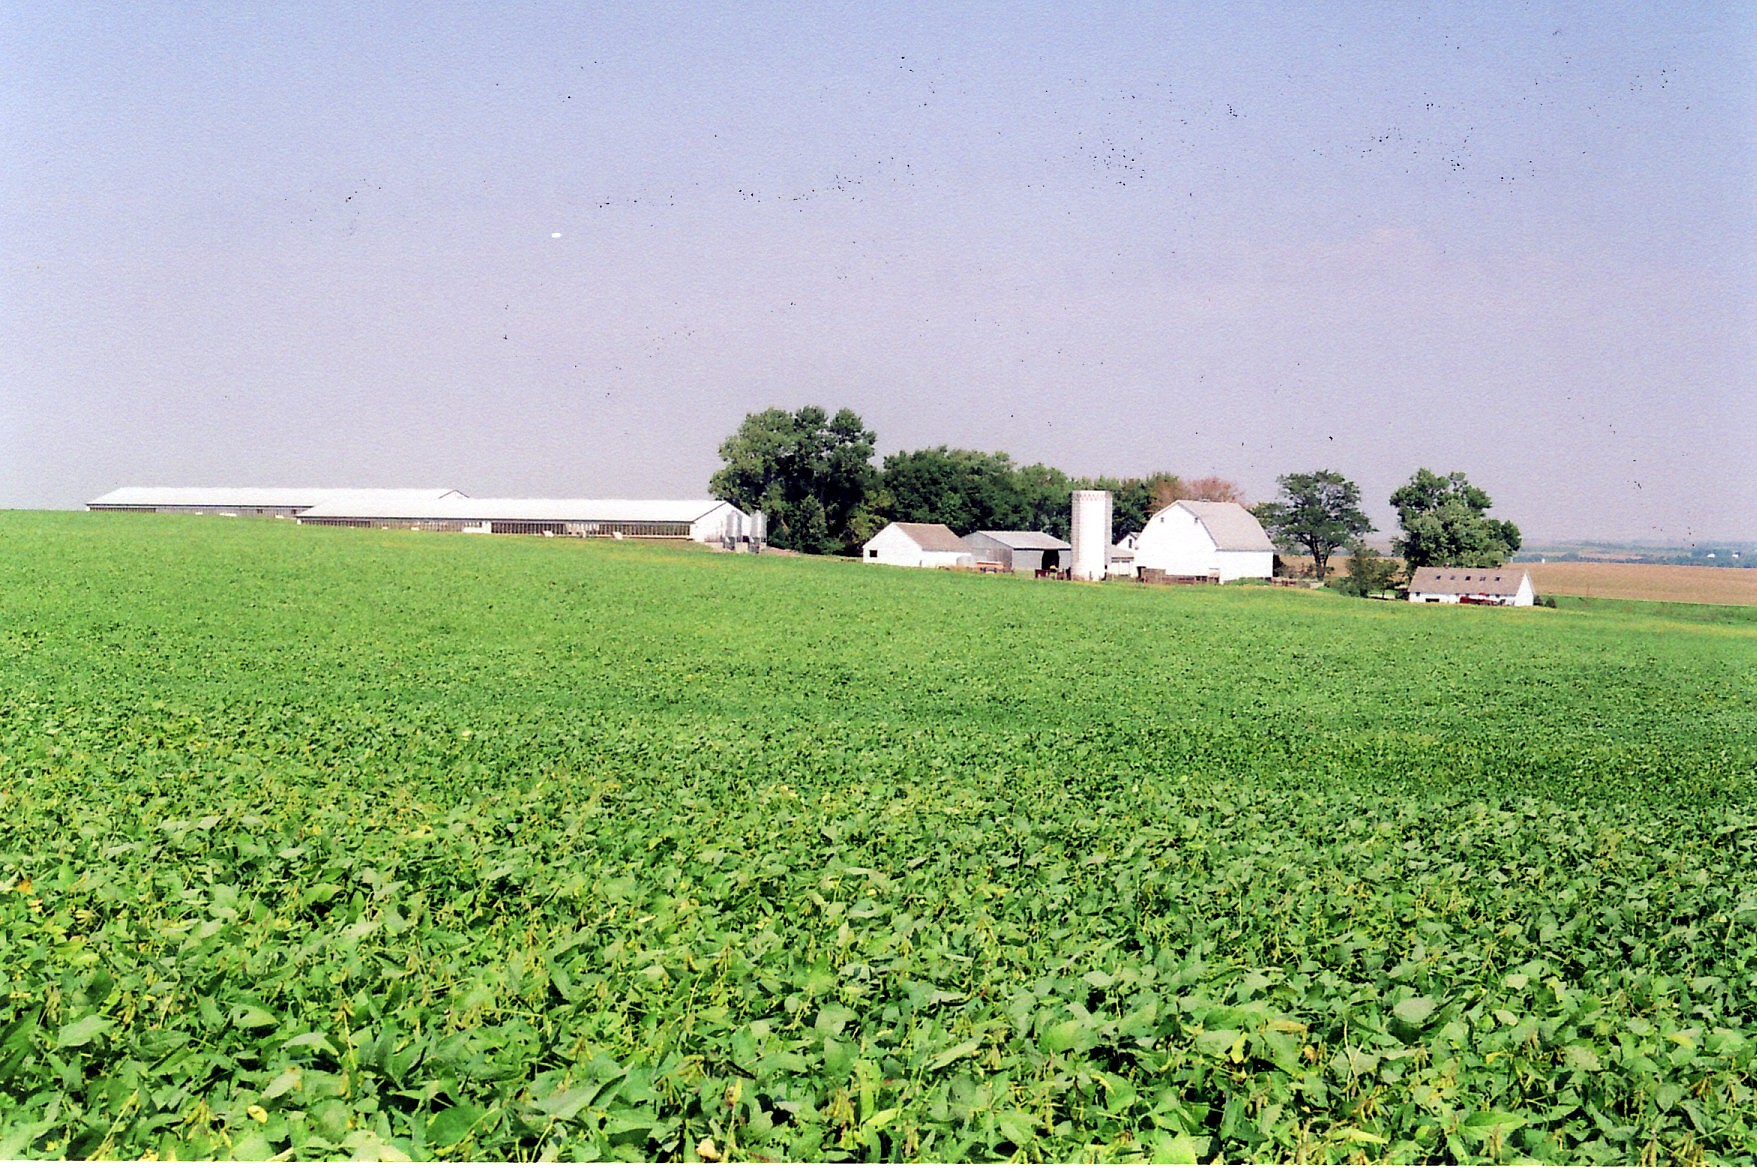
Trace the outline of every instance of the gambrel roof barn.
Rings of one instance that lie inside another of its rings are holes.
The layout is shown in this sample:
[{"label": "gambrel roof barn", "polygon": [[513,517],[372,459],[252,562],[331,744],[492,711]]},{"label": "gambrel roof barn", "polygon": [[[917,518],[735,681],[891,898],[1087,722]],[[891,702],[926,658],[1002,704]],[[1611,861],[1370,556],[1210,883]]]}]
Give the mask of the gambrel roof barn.
[{"label": "gambrel roof barn", "polygon": [[1235,503],[1180,500],[1154,515],[1142,529],[1136,546],[1136,571],[1153,570],[1172,577],[1203,577],[1223,582],[1247,578],[1269,578],[1273,575],[1274,547],[1261,525],[1249,511]]}]

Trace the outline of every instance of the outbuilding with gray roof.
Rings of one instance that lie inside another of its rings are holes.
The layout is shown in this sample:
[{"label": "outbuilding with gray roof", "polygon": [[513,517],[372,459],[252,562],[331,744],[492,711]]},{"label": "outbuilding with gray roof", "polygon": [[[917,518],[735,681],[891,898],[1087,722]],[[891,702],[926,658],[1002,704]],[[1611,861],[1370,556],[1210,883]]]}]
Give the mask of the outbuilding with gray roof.
[{"label": "outbuilding with gray roof", "polygon": [[975,567],[976,558],[969,546],[946,525],[934,523],[913,523],[891,522],[862,546],[862,559],[864,563],[911,567]]},{"label": "outbuilding with gray roof", "polygon": [[962,539],[974,554],[978,563],[999,564],[1004,571],[1034,573],[1040,571],[1058,571],[1067,567],[1071,544],[1041,531],[985,530],[971,533]]},{"label": "outbuilding with gray roof", "polygon": [[1415,569],[1411,577],[1408,600],[1419,603],[1456,603],[1522,607],[1534,605],[1535,596],[1529,575],[1524,569],[1510,567],[1482,568],[1426,566]]}]

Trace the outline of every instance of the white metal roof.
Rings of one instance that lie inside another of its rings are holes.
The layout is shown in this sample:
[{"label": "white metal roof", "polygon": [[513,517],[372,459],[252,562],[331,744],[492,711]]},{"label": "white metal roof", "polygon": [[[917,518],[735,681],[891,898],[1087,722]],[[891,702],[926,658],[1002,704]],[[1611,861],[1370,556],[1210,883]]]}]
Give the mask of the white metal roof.
[{"label": "white metal roof", "polygon": [[282,488],[247,487],[231,488],[148,487],[122,487],[90,501],[87,507],[229,507],[252,508],[306,508],[330,497],[341,495],[361,498],[374,497],[390,502],[405,500],[431,500],[461,496],[460,492],[450,488],[394,489]]},{"label": "white metal roof", "polygon": [[973,534],[986,537],[1008,548],[1015,550],[1053,550],[1062,551],[1071,550],[1071,544],[1041,531],[1001,530],[982,530]]},{"label": "white metal roof", "polygon": [[1255,552],[1274,551],[1274,546],[1256,518],[1240,504],[1222,502],[1181,500],[1173,505],[1191,513],[1209,533],[1218,551],[1250,551]]},{"label": "white metal roof", "polygon": [[340,493],[326,498],[302,514],[302,518],[325,519],[345,518],[418,520],[693,523],[719,508],[732,508],[730,504],[714,499],[673,500],[583,499],[449,498],[434,500],[385,501],[372,493],[352,494]]}]

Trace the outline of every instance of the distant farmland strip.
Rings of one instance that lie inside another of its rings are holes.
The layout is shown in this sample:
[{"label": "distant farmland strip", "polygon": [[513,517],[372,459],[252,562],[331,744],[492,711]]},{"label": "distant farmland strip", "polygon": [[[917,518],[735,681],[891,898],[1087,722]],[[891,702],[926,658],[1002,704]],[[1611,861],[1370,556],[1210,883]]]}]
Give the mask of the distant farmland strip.
[{"label": "distant farmland strip", "polygon": [[[1577,562],[1517,563],[1531,573],[1534,589],[1542,595],[1698,604],[1757,606],[1757,569],[1715,568],[1700,566],[1581,561]],[[1310,573],[1311,557],[1281,556],[1285,571]],[[1350,562],[1346,556],[1332,557],[1329,567],[1332,577],[1346,575]]]},{"label": "distant farmland strip", "polygon": [[1581,562],[1523,564],[1530,572],[1537,594],[1615,599],[1659,601],[1705,604],[1757,606],[1757,570],[1692,566]]}]

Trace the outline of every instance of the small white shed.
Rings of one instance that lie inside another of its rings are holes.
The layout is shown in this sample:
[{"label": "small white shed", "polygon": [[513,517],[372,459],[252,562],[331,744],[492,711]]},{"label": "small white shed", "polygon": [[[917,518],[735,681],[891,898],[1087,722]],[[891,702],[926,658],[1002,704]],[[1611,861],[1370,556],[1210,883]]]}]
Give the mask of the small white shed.
[{"label": "small white shed", "polygon": [[1416,569],[1411,579],[1408,600],[1418,603],[1456,603],[1522,607],[1534,605],[1535,595],[1527,570],[1512,568],[1466,568],[1429,566]]},{"label": "small white shed", "polygon": [[1146,578],[1149,570],[1172,578],[1209,578],[1223,582],[1240,579],[1273,577],[1274,546],[1258,521],[1247,509],[1235,503],[1179,500],[1151,517],[1140,533],[1136,549],[1135,570]]},{"label": "small white shed", "polygon": [[911,567],[975,567],[975,555],[964,541],[943,524],[891,522],[862,546],[862,560],[866,563]]}]

